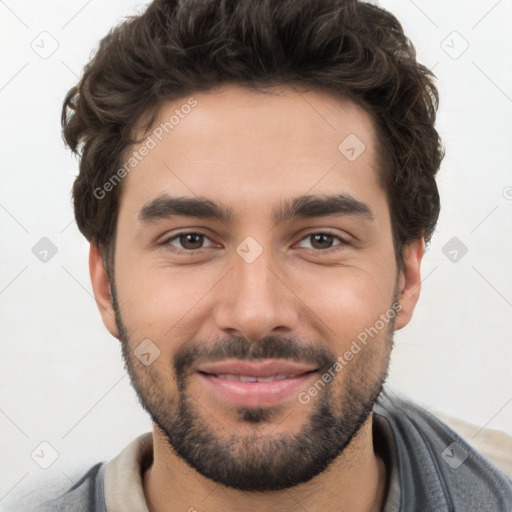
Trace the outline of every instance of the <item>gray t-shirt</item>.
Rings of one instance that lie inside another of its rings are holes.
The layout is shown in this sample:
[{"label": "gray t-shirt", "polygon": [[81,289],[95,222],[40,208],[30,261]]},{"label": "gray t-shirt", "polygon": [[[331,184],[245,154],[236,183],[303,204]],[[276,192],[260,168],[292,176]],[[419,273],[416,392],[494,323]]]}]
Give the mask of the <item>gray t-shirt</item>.
[{"label": "gray t-shirt", "polygon": [[[399,398],[386,385],[373,411],[373,431],[375,451],[384,459],[387,469],[387,494],[382,512],[512,512],[512,481],[445,424],[436,417],[409,399]],[[147,512],[140,474],[151,458],[152,450],[151,434],[147,433],[134,441],[115,459],[109,463],[97,463],[70,489],[49,501],[32,497],[17,507],[15,511],[58,512]]]}]

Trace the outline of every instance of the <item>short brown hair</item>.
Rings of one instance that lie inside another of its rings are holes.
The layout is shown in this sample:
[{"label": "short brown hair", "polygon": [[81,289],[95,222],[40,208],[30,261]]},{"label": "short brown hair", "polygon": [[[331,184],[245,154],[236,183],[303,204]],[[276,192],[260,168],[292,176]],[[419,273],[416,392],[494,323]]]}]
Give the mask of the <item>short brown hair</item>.
[{"label": "short brown hair", "polygon": [[403,248],[406,243],[423,236],[428,243],[435,228],[440,210],[439,196],[435,178],[444,154],[439,136],[434,126],[439,99],[432,72],[417,62],[414,47],[404,33],[401,24],[392,14],[374,5],[357,0],[154,0],[142,15],[128,18],[102,39],[95,55],[85,68],[80,82],[67,93],[62,112],[63,136],[69,147],[80,156],[79,173],[72,188],[77,225],[86,238],[100,247],[108,271],[112,264],[121,184],[99,200],[95,192],[122,166],[123,156],[136,140],[136,129],[142,121],[147,134],[162,102],[174,100],[230,82],[262,90],[274,86],[295,84],[324,90],[353,100],[370,113],[376,125],[382,159],[379,163],[379,172],[390,206],[393,240],[398,264],[403,263]]}]

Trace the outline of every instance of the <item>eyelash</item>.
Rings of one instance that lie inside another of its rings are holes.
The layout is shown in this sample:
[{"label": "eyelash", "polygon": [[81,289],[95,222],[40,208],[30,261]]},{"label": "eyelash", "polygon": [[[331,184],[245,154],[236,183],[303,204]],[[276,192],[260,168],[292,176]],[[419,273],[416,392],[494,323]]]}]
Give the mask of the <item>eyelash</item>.
[{"label": "eyelash", "polygon": [[[322,230],[308,233],[300,239],[300,242],[315,235],[326,235],[331,236],[341,242],[341,243],[333,247],[325,249],[313,249],[306,248],[307,252],[324,253],[339,250],[341,246],[348,245],[348,242],[337,234],[329,230]],[[169,243],[183,236],[192,234],[202,236],[208,239],[210,238],[206,234],[196,231],[183,231],[175,234],[173,236],[166,239],[160,244],[163,246],[172,247]],[[171,251],[177,253],[185,253],[188,255],[193,255],[204,250],[206,248],[194,249],[196,250],[178,249],[172,248]]]}]

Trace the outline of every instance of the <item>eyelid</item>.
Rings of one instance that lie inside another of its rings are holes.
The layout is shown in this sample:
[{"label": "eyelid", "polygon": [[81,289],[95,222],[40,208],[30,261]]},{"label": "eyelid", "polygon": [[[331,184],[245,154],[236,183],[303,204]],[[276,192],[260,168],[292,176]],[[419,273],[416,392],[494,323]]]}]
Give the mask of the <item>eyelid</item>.
[{"label": "eyelid", "polygon": [[341,236],[338,232],[328,229],[319,229],[307,232],[306,234],[301,237],[299,243],[311,236],[319,234],[328,235],[338,239],[341,243],[329,248],[323,250],[321,249],[312,249],[304,248],[307,250],[312,251],[316,253],[327,253],[336,250],[341,247],[349,244],[348,237]]},{"label": "eyelid", "polygon": [[[181,236],[185,236],[189,234],[199,235],[212,242],[211,237],[207,235],[207,234],[200,230],[182,230],[184,231],[179,231],[169,236],[166,236],[163,240],[159,245],[166,246],[170,246],[170,242],[180,238]],[[198,249],[190,250],[175,248],[173,252],[191,254],[201,251],[205,249],[205,247]],[[216,245],[213,242],[212,245]]]},{"label": "eyelid", "polygon": [[[302,235],[298,243],[314,235],[321,234],[328,235],[338,239],[340,243],[329,248],[325,249],[303,248],[307,251],[317,253],[319,254],[332,252],[344,246],[349,244],[348,237],[342,236],[338,232],[328,228],[322,229],[316,228],[316,229],[309,231]],[[213,242],[211,238],[200,229],[190,229],[176,232],[171,235],[165,237],[163,241],[158,244],[164,246],[170,246],[170,242],[188,234],[192,234],[199,235]],[[207,247],[202,247],[202,248],[190,250],[174,248],[175,249],[170,249],[172,252],[191,255],[209,248]],[[214,243],[208,247],[216,244]]]}]

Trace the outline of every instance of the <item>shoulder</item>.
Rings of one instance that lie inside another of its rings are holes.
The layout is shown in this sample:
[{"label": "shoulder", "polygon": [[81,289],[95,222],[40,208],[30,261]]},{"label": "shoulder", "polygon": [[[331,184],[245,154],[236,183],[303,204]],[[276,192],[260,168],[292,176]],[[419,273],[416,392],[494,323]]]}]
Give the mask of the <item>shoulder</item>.
[{"label": "shoulder", "polygon": [[19,498],[16,503],[16,512],[67,512],[71,510],[74,512],[106,512],[104,492],[104,483],[105,463],[98,463],[89,469],[75,484],[70,487],[63,488],[62,482],[57,482],[45,484],[43,488],[38,489],[34,489],[29,493]]},{"label": "shoulder", "polygon": [[467,511],[512,512],[512,481],[501,470],[446,423],[411,399],[396,394],[386,385],[374,411],[380,422],[384,422],[393,441],[393,457],[400,473],[402,492],[410,495],[407,499],[417,502],[442,504],[437,510],[461,509]]},{"label": "shoulder", "polygon": [[512,437],[502,431],[489,428],[484,428],[437,410],[432,410],[433,414],[456,432],[477,451],[499,468],[505,475],[508,479],[512,480]]}]

